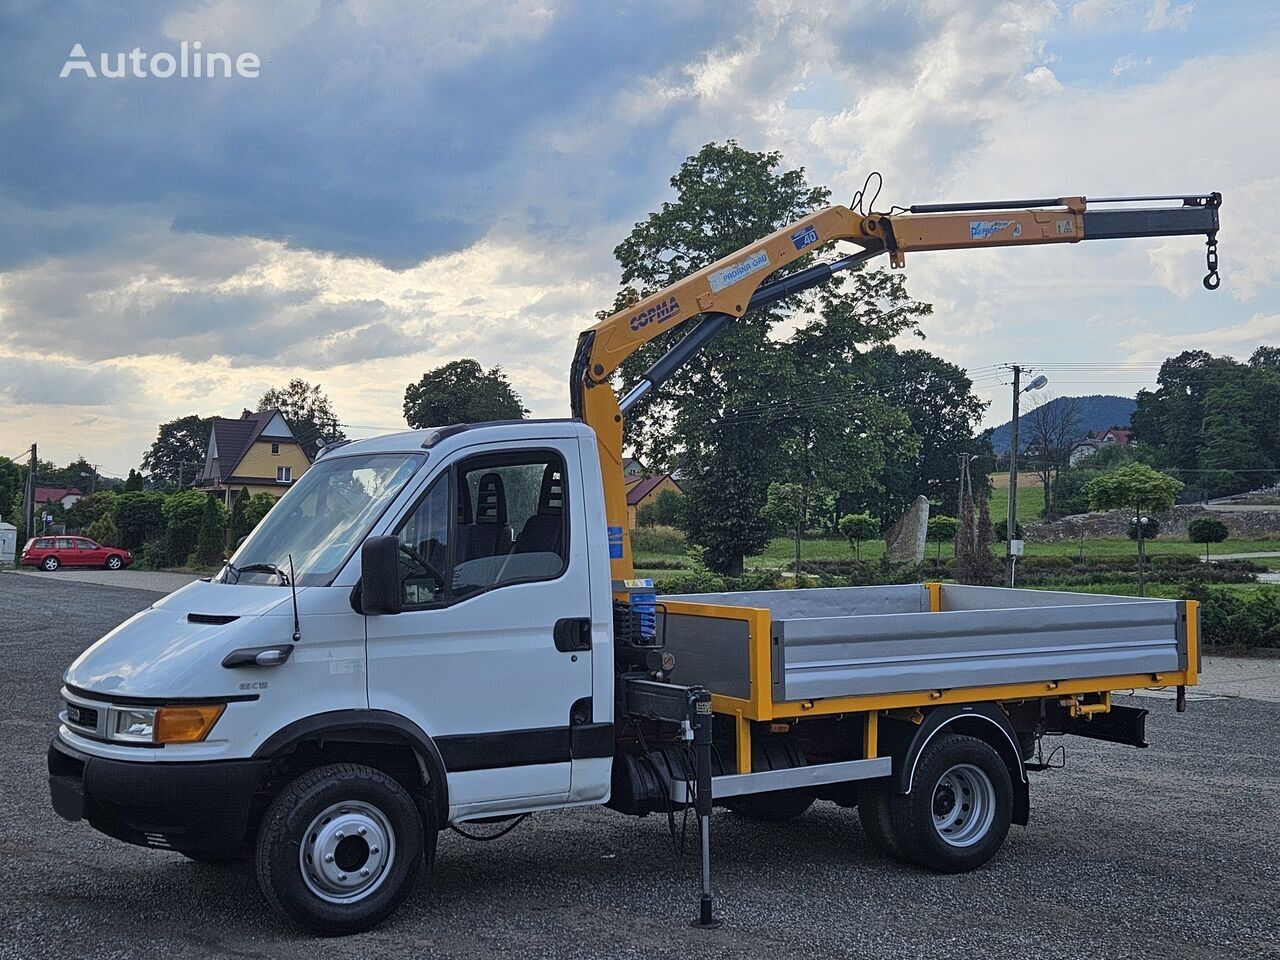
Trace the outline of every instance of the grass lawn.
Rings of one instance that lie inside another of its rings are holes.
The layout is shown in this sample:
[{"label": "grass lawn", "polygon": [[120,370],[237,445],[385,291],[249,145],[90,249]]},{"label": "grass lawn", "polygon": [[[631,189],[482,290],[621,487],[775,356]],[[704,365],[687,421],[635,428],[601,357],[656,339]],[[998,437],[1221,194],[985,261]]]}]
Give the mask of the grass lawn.
[{"label": "grass lawn", "polygon": [[[1023,526],[1040,521],[1044,505],[1044,490],[1039,486],[1024,486],[1020,477],[1017,508],[1017,519]],[[1007,523],[1008,509],[1008,490],[1006,486],[992,488],[989,504],[989,511],[993,525],[1002,533]]]}]

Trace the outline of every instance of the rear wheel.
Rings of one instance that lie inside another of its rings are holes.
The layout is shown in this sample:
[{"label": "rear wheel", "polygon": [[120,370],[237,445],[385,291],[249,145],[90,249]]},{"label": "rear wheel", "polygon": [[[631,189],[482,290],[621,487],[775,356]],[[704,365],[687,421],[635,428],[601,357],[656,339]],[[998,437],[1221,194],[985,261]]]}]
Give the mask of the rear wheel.
[{"label": "rear wheel", "polygon": [[357,764],[334,764],[314,769],[290,783],[270,806],[260,828],[256,854],[256,869],[260,887],[272,907],[303,927],[321,935],[342,935],[370,929],[391,914],[408,893],[424,862],[433,858],[436,833],[430,810],[421,811],[399,782],[379,770]]},{"label": "rear wheel", "polygon": [[947,735],[926,746],[917,766],[910,794],[888,797],[889,817],[904,856],[920,865],[940,872],[955,873],[973,870],[990,860],[1002,846],[1012,819],[1013,789],[1009,769],[995,749],[985,742],[969,736]]},{"label": "rear wheel", "polygon": [[42,561],[40,565],[42,569],[48,572],[56,571],[60,567],[60,562],[56,556],[47,556]]},{"label": "rear wheel", "polygon": [[107,569],[114,570],[118,570],[122,568],[123,564],[122,556],[112,554],[106,560],[105,565]]}]

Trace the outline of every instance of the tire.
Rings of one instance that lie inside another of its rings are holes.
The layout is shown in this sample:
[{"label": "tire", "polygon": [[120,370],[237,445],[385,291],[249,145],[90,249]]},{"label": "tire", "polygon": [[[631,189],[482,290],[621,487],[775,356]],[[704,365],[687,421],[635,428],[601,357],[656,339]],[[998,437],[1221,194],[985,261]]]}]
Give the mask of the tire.
[{"label": "tire", "polygon": [[255,857],[258,883],[267,901],[282,915],[314,933],[328,936],[349,934],[371,929],[391,914],[409,892],[425,861],[429,870],[434,856],[436,832],[432,810],[420,809],[404,788],[387,774],[367,766],[343,763],[316,768],[295,779],[271,803],[260,826]]},{"label": "tire", "polygon": [[40,568],[47,572],[54,572],[59,568],[60,562],[56,556],[47,556],[41,561]]},{"label": "tire", "polygon": [[860,821],[869,844],[877,853],[899,860],[907,860],[890,813],[890,795],[885,787],[878,785],[865,785],[859,793],[858,811]]},{"label": "tire", "polygon": [[105,562],[105,568],[112,570],[120,570],[123,566],[123,559],[118,555],[113,554],[108,557]]},{"label": "tire", "polygon": [[759,822],[780,823],[796,819],[807,811],[814,802],[815,798],[791,791],[778,791],[744,796],[725,801],[724,806],[737,814]]},{"label": "tire", "polygon": [[1010,826],[1013,802],[1013,787],[1008,767],[995,749],[980,739],[961,735],[944,735],[928,745],[918,762],[910,794],[888,796],[888,807],[891,824],[905,858],[922,866],[945,874],[972,871],[989,861],[1001,848]]}]

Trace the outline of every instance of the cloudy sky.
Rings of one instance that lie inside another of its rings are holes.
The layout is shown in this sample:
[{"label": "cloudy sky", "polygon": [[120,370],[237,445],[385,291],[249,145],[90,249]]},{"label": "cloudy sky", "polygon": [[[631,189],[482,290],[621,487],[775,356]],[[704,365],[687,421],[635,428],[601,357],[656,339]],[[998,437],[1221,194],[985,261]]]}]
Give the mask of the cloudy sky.
[{"label": "cloudy sky", "polygon": [[[1167,354],[1194,347],[1240,356],[1280,338],[1280,172],[1280,7],[1269,0],[912,0],[847,0],[843,3],[547,0],[426,0],[193,0],[171,3],[8,0],[0,9],[0,456],[39,442],[42,456],[64,462],[81,453],[115,475],[138,463],[161,421],[189,413],[236,415],[266,388],[298,375],[322,383],[354,436],[400,426],[403,387],[429,367],[464,355],[503,364],[537,416],[567,413],[566,371],[575,334],[611,299],[619,276],[610,251],[635,223],[669,196],[668,176],[705,142],[735,137],[750,149],[775,149],[845,203],[873,168],[887,179],[880,204],[1030,196],[1223,191],[1222,290],[1202,290],[1204,244],[1193,238],[1020,251],[920,254],[907,264],[912,293],[935,304],[925,346],[972,369],[996,422],[1007,418],[1007,393],[997,363],[1121,365],[1047,368],[1058,393],[1134,392]],[[198,39],[206,50],[259,56],[257,78],[58,77],[76,43],[96,65],[101,54],[174,52]]]}]

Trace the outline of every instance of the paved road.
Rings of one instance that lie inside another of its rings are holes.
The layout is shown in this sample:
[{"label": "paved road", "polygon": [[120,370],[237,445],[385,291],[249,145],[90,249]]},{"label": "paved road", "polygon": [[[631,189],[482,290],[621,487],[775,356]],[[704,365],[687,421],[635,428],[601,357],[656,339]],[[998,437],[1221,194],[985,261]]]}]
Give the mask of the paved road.
[{"label": "paved road", "polygon": [[65,583],[83,583],[139,590],[156,591],[166,595],[197,579],[196,575],[147,570],[125,570],[113,571],[97,568],[83,568],[65,567],[51,573],[28,567],[19,567],[0,571],[4,573],[37,578]]},{"label": "paved road", "polygon": [[727,927],[713,934],[688,929],[696,885],[695,863],[674,861],[663,817],[634,820],[602,810],[537,816],[495,844],[473,844],[445,833],[436,882],[422,888],[378,931],[342,940],[312,940],[283,925],[261,902],[249,870],[196,865],[172,854],[125,846],[55,816],[47,806],[43,754],[53,727],[59,674],[70,659],[107,628],[156,599],[155,593],[30,577],[0,576],[3,669],[0,673],[0,767],[5,775],[0,820],[0,958],[203,958],[634,957],[638,958],[931,957],[1280,958],[1280,918],[1275,907],[1275,866],[1280,860],[1280,793],[1275,744],[1280,705],[1245,699],[1200,700],[1179,716],[1171,704],[1148,699],[1150,748],[1142,751],[1084,741],[1066,741],[1068,766],[1033,781],[1033,825],[1014,829],[1002,854],[970,876],[939,877],[882,861],[869,852],[854,814],[823,803],[792,824],[766,827],[720,812],[714,818],[718,880]]}]

